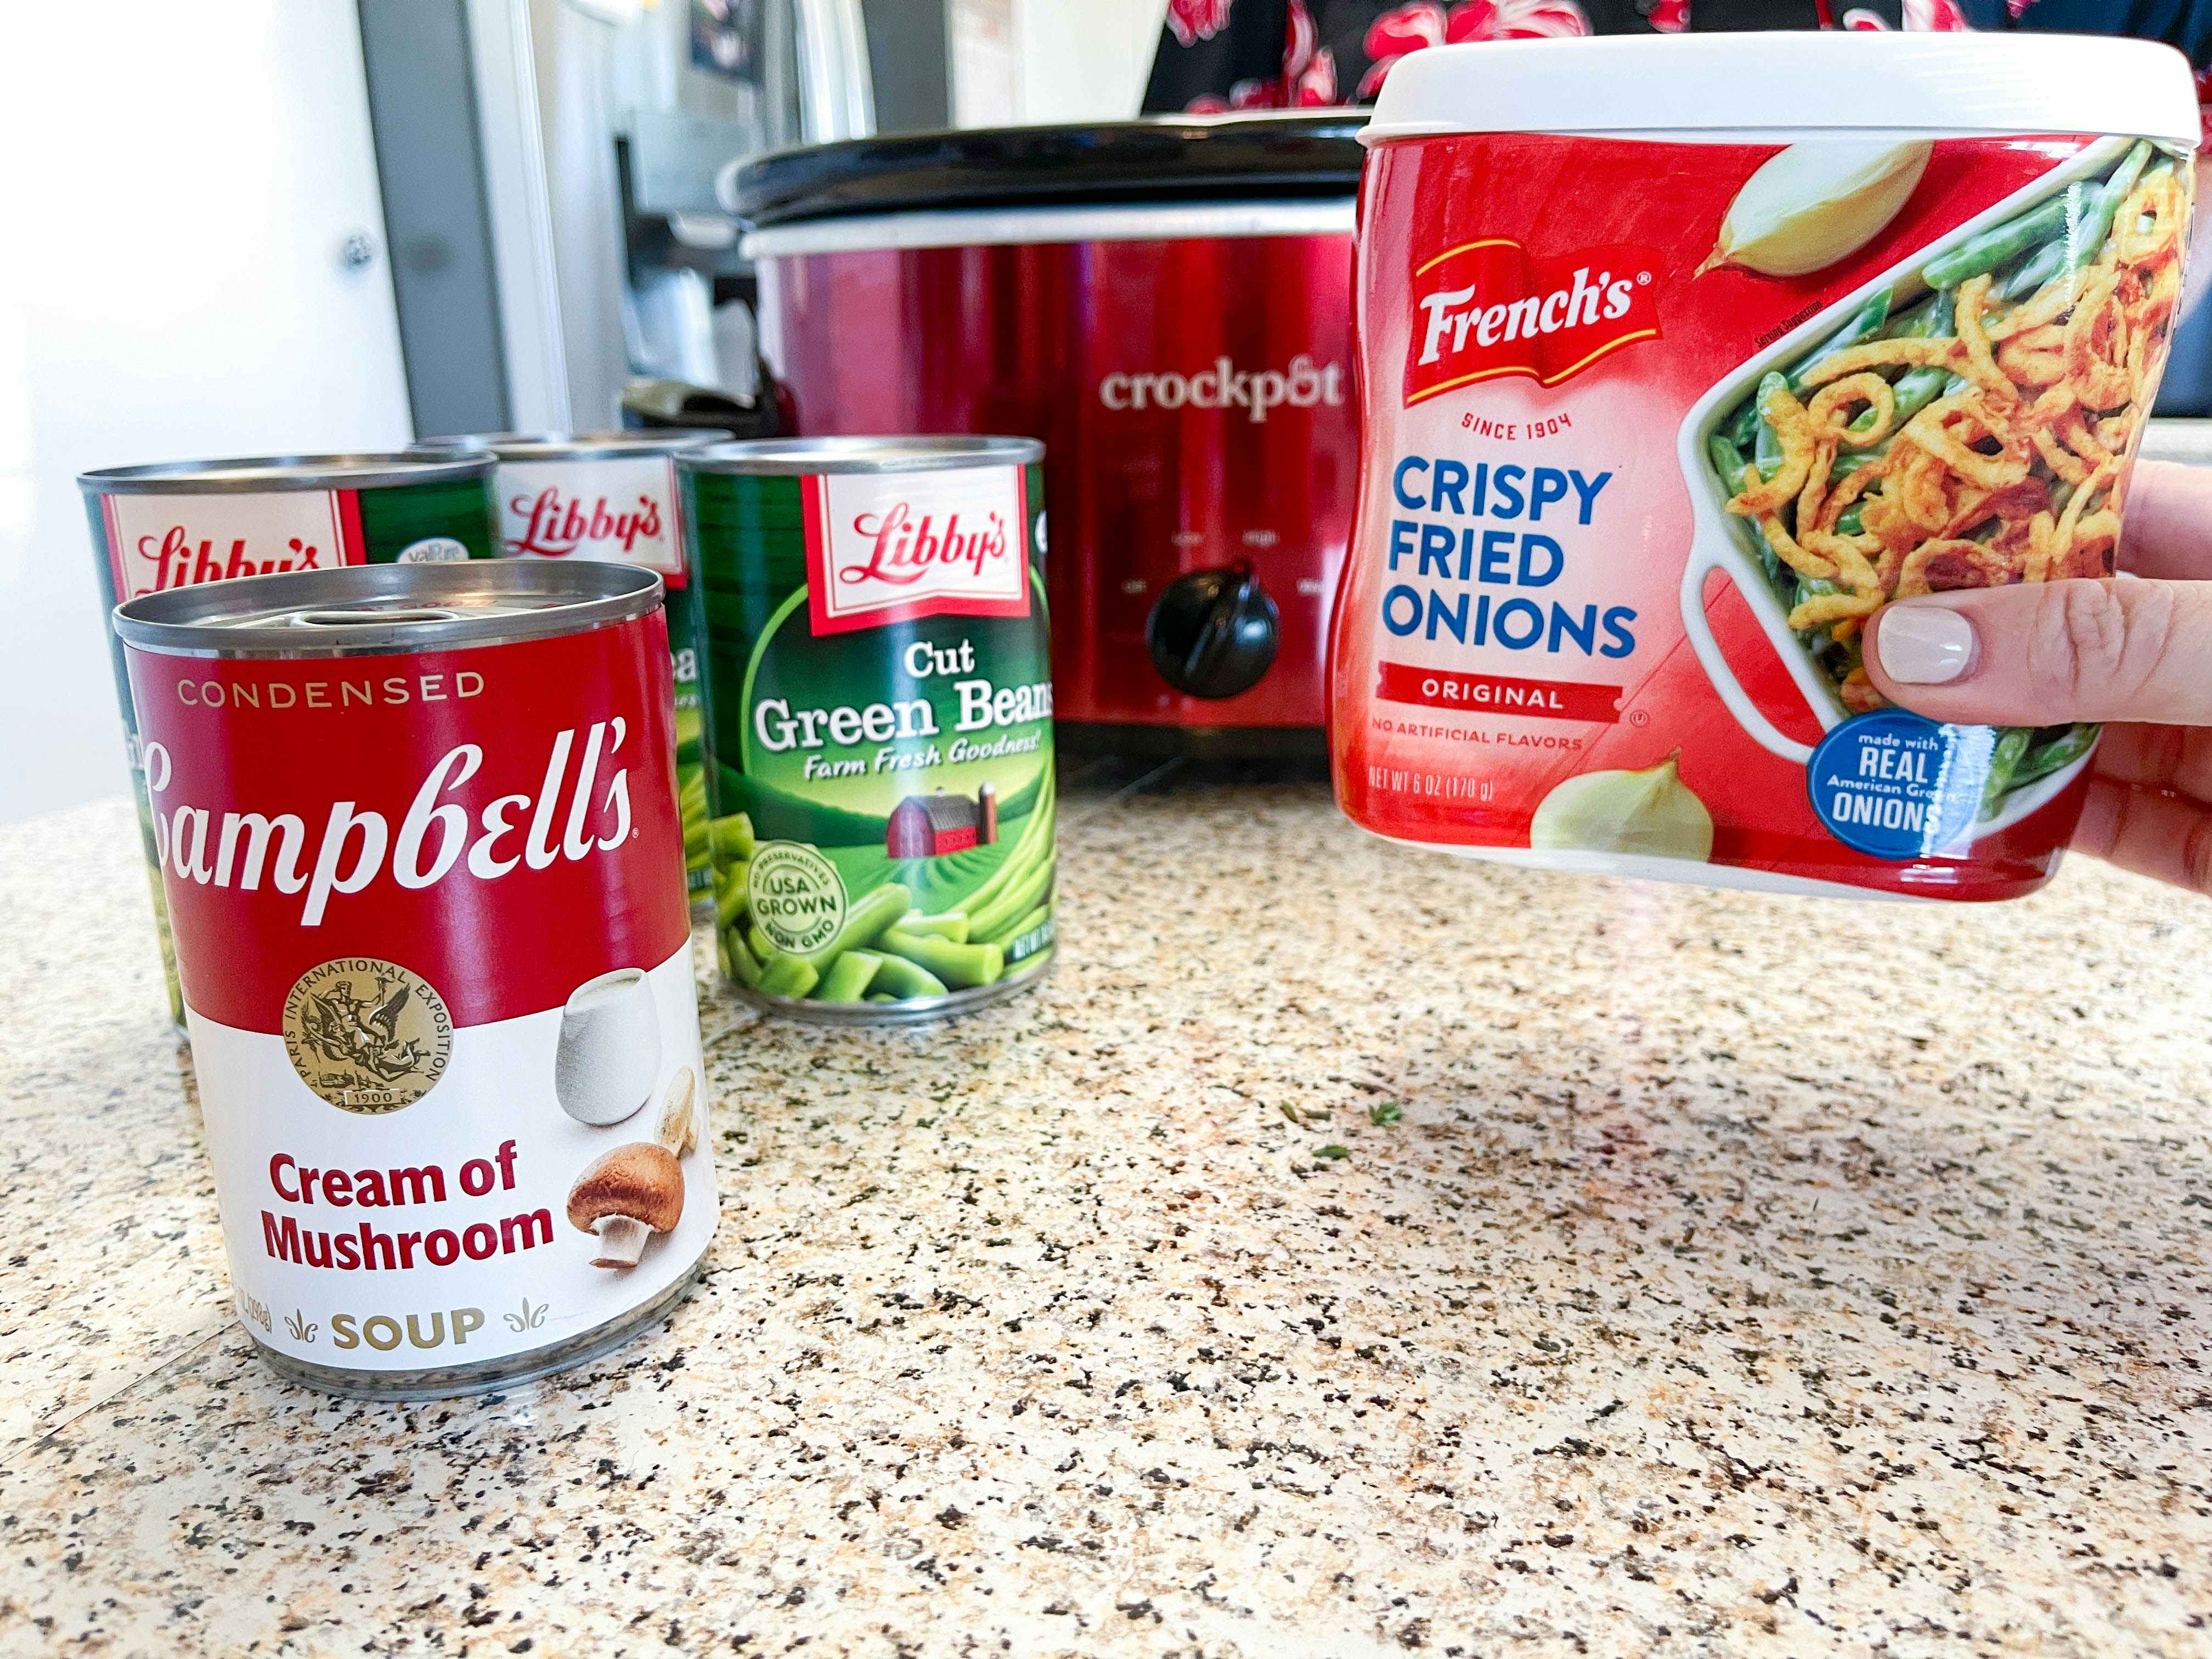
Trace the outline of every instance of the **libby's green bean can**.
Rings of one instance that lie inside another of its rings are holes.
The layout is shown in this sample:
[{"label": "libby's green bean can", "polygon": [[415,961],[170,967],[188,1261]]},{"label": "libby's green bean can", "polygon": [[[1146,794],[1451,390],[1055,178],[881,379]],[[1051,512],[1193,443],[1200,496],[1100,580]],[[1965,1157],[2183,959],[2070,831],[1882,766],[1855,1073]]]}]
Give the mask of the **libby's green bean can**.
[{"label": "libby's green bean can", "polygon": [[1041,444],[1023,438],[951,437],[787,440],[724,444],[678,455],[686,529],[707,613],[708,747],[714,758],[712,848],[721,971],[748,998],[802,1018],[858,1023],[924,1019],[961,1012],[1035,983],[1053,957],[1056,938],[1054,777]]},{"label": "libby's green bean can", "polygon": [[707,775],[712,763],[704,742],[702,630],[696,586],[690,579],[673,456],[684,450],[727,439],[728,434],[705,428],[590,433],[496,433],[434,438],[416,446],[422,453],[485,453],[496,459],[493,492],[502,524],[501,550],[508,557],[626,563],[655,571],[663,580],[675,685],[676,767],[690,889],[695,909],[712,903],[708,850]]},{"label": "libby's green bean can", "polygon": [[[494,463],[489,455],[429,459],[401,453],[361,453],[164,463],[90,471],[80,476],[106,608],[160,591],[249,575],[368,564],[438,562],[495,556],[498,543],[489,482]],[[152,894],[172,1018],[182,1028],[184,1012],[122,646],[112,632],[109,640]]]}]

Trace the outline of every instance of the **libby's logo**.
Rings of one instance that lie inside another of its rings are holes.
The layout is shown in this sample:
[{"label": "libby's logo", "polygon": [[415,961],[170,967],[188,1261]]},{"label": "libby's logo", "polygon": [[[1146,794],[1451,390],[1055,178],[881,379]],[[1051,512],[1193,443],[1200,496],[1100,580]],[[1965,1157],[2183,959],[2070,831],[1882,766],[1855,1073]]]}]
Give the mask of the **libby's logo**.
[{"label": "libby's logo", "polygon": [[515,495],[507,504],[508,523],[514,532],[506,543],[507,552],[512,556],[566,557],[588,546],[592,555],[602,558],[634,554],[639,544],[657,544],[662,540],[664,526],[659,503],[641,493],[632,508],[617,508],[602,495],[586,505],[581,497],[564,496],[556,487],[547,486],[534,496]]},{"label": "libby's logo", "polygon": [[348,551],[361,544],[352,493],[312,490],[228,495],[109,495],[101,499],[118,600],[155,592],[248,575],[333,568],[360,562]]},{"label": "libby's logo", "polygon": [[246,538],[233,538],[227,556],[216,554],[215,540],[205,537],[194,541],[184,525],[171,526],[157,540],[150,535],[139,538],[134,550],[139,568],[151,577],[145,591],[155,591],[243,576],[325,568],[321,549],[296,537],[288,538],[283,553],[249,554]]},{"label": "libby's logo", "polygon": [[1024,538],[1027,521],[1025,479],[1022,468],[1009,465],[921,476],[830,474],[809,480],[805,495],[811,621],[817,635],[933,615],[1023,616],[1029,611],[1028,565]]},{"label": "libby's logo", "polygon": [[154,803],[153,828],[156,861],[171,878],[206,886],[256,892],[265,879],[277,893],[304,895],[298,922],[302,928],[320,926],[331,897],[362,892],[386,872],[401,889],[419,890],[438,884],[458,867],[477,880],[493,881],[523,865],[534,871],[619,848],[632,833],[627,767],[614,767],[602,790],[599,770],[622,747],[628,723],[619,716],[591,726],[571,774],[577,732],[567,728],[556,734],[537,792],[498,793],[477,811],[442,797],[458,790],[483,768],[486,751],[474,742],[455,745],[431,767],[394,830],[386,813],[347,799],[331,802],[310,852],[307,823],[297,813],[225,810],[185,803],[166,807],[162,799],[174,781],[173,760],[162,743],[146,743],[143,755],[147,787]]},{"label": "libby's logo", "polygon": [[1426,260],[1413,273],[1412,318],[1404,390],[1407,406],[1462,386],[1507,375],[1526,376],[1546,386],[1559,385],[1626,344],[1660,337],[1656,297],[1660,255],[1656,250],[1632,245],[1601,246],[1550,258],[1534,257],[1511,238],[1488,238],[1464,244]]},{"label": "libby's logo", "polygon": [[983,525],[963,526],[957,510],[947,514],[940,526],[926,509],[918,513],[903,500],[882,512],[857,514],[851,528],[868,546],[866,562],[840,564],[836,573],[839,581],[849,586],[874,582],[908,587],[927,579],[934,567],[963,565],[968,577],[980,577],[989,562],[1006,556],[1008,528],[1002,516],[994,512]]}]

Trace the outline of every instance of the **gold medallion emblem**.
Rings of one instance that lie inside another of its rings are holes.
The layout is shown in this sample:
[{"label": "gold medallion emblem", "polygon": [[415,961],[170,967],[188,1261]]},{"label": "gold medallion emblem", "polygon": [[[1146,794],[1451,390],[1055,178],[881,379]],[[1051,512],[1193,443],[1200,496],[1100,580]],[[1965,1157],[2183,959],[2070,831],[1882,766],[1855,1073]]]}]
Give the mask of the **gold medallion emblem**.
[{"label": "gold medallion emblem", "polygon": [[452,1017],[438,992],[421,975],[377,957],[356,957],[331,960],[308,970],[291,987],[283,1006],[283,1039],[291,1064],[306,1085],[326,1103],[352,1113],[378,1115],[412,1105],[433,1088],[449,1063],[453,1036]]}]

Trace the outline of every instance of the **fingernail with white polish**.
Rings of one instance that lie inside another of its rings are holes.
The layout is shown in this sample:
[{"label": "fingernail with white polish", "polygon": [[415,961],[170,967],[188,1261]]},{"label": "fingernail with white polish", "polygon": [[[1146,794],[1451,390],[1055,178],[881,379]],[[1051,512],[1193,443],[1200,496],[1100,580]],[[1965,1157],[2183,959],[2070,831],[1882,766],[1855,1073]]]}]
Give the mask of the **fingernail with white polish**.
[{"label": "fingernail with white polish", "polygon": [[1905,605],[1891,606],[1876,631],[1876,646],[1881,667],[1893,680],[1911,684],[1938,684],[1954,681],[1970,671],[1975,656],[1975,635],[1970,622],[1957,611],[1936,605]]}]

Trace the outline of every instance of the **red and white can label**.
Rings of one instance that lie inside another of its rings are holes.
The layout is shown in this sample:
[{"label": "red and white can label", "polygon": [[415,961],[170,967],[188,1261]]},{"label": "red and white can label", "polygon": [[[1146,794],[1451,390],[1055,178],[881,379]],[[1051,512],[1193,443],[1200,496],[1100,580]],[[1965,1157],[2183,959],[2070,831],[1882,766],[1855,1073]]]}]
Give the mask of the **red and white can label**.
[{"label": "red and white can label", "polygon": [[1331,638],[1331,751],[1340,804],[1381,835],[1534,864],[1796,889],[1857,887],[1955,899],[2013,896],[2046,879],[2080,811],[2094,728],[1941,726],[1885,703],[1863,660],[1867,621],[1891,601],[1950,589],[2110,574],[2129,473],[2178,310],[2191,177],[2188,158],[2128,137],[1814,138],[1789,146],[1501,134],[1399,139],[1377,145],[1363,180],[1358,265],[1364,447],[1356,526]]},{"label": "red and white can label", "polygon": [[628,564],[655,571],[672,589],[685,586],[686,574],[678,483],[672,460],[665,455],[603,455],[583,459],[501,460],[496,482],[504,554],[511,557],[570,558]]},{"label": "red and white can label", "polygon": [[712,1235],[716,1213],[672,756],[670,658],[659,611],[633,623],[544,640],[452,651],[319,659],[210,659],[126,652],[210,1156],[241,1316],[264,1346],[315,1365],[377,1372],[468,1366],[568,1341],[652,1302],[692,1267]]},{"label": "red and white can label", "polygon": [[1030,605],[1025,470],[1012,465],[938,471],[819,474],[807,479],[803,496],[811,629],[816,637],[933,616],[1024,617]]},{"label": "red and white can label", "polygon": [[356,492],[334,489],[248,493],[106,495],[101,498],[117,600],[122,602],[166,589],[245,575],[333,568],[365,562]]}]

